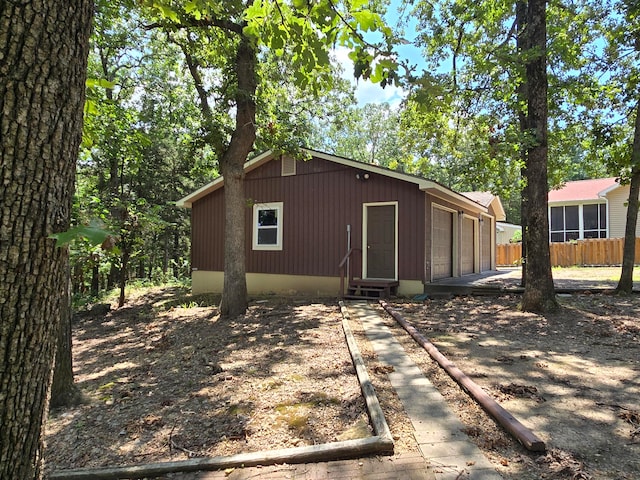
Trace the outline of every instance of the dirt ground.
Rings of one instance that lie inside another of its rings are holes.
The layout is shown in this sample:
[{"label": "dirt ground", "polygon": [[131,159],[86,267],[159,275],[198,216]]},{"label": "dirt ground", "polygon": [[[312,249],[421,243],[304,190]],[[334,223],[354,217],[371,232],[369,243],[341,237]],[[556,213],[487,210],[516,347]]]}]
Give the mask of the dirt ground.
[{"label": "dirt ground", "polygon": [[[621,299],[613,296],[576,295],[560,298],[561,310],[557,313],[542,316],[518,312],[519,297],[462,297],[427,301],[423,303],[397,303],[393,306],[455,364],[547,444],[549,455],[535,458],[492,443],[505,441],[494,430],[494,426],[471,408],[456,408],[471,435],[497,465],[500,471],[511,478],[542,478],[546,468],[563,473],[564,478],[637,479],[640,471],[640,410],[638,402],[640,391],[640,301],[637,297]],[[402,335],[403,331],[390,320],[389,324],[403,341],[404,347],[453,405],[466,401],[452,382],[413,342]]]},{"label": "dirt ground", "polygon": [[[340,310],[336,300],[282,299],[254,300],[246,316],[231,320],[220,319],[215,306],[219,299],[213,296],[193,296],[176,289],[154,289],[130,297],[124,308],[113,310],[103,303],[77,314],[73,321],[74,367],[77,384],[84,393],[87,402],[79,407],[52,412],[47,427],[47,470],[123,465],[242,453],[318,444],[372,435],[360,388],[342,329]],[[372,378],[401,450],[410,451],[413,447],[404,445],[402,438],[409,438],[411,427],[392,388]],[[364,343],[361,353],[372,369],[376,367],[371,349]],[[354,333],[359,341],[364,342],[364,333],[354,324]],[[377,374],[371,374],[386,380],[386,373]]]},{"label": "dirt ground", "polygon": [[[306,445],[370,435],[365,408],[340,325],[340,315],[335,299],[255,299],[246,317],[222,321],[217,315],[215,297],[192,296],[175,289],[155,289],[130,298],[125,308],[107,311],[98,307],[78,314],[74,321],[74,355],[76,378],[88,401],[77,408],[53,412],[47,426],[47,469],[133,464]],[[560,478],[632,479],[640,473],[640,298],[596,294],[560,296],[561,311],[542,316],[518,312],[518,296],[433,298],[422,302],[395,301],[391,303],[459,367],[551,447],[546,455],[528,453],[503,431],[388,317],[388,322],[414,360],[441,391],[466,425],[466,432],[479,445],[506,479]],[[409,422],[388,380],[385,366],[378,363],[357,321],[351,323],[400,453],[417,450]]]}]

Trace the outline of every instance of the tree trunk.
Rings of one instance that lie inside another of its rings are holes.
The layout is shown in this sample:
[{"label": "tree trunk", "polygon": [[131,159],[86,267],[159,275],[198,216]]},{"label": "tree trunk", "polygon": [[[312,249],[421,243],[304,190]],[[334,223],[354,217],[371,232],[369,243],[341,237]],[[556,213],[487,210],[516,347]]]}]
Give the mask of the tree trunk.
[{"label": "tree trunk", "polygon": [[99,257],[96,255],[94,258],[92,255],[92,269],[91,292],[91,297],[97,297],[99,292],[99,282],[100,278],[99,273]]},{"label": "tree trunk", "polygon": [[74,188],[75,164],[81,139],[88,47],[93,4],[88,0],[35,0],[26,2],[0,1],[0,103],[0,171],[3,187],[0,191],[0,330],[0,463],[0,477],[4,480],[41,478],[42,474],[43,425],[45,421],[60,317],[65,291],[68,287],[68,250],[56,247],[49,235],[68,229]]},{"label": "tree trunk", "polygon": [[82,395],[80,390],[74,382],[72,354],[72,332],[71,327],[72,313],[70,293],[70,288],[68,288],[61,304],[61,322],[58,334],[57,346],[51,394],[50,408],[65,407],[75,406],[82,401]]},{"label": "tree trunk", "polygon": [[524,137],[526,152],[526,168],[525,189],[526,195],[524,248],[527,253],[525,285],[525,289],[522,300],[522,309],[526,311],[542,312],[557,309],[558,305],[556,300],[551,269],[549,246],[549,233],[547,204],[548,194],[547,162],[548,156],[548,116],[547,93],[548,80],[546,70],[546,0],[528,0],[527,19],[525,35],[528,52],[526,65],[527,105],[527,130]]},{"label": "tree trunk", "polygon": [[[522,227],[521,252],[522,266],[521,287],[525,287],[526,283],[526,274],[527,260],[526,241],[527,231],[526,233],[528,199],[527,186],[525,182],[522,186],[521,197],[521,223]],[[517,50],[520,55],[527,51],[529,47],[525,29],[527,24],[527,4],[526,0],[517,0],[516,5],[517,43]],[[526,78],[519,80],[516,91],[519,106],[518,111],[518,117],[521,135],[528,131],[527,113],[522,106],[526,104],[527,94]],[[521,164],[522,164],[520,173],[523,180],[527,180],[527,148],[520,148],[520,154]]]},{"label": "tree trunk", "polygon": [[183,272],[180,271],[179,257],[180,247],[180,237],[178,232],[174,230],[173,235],[173,248],[171,254],[171,258],[173,259],[172,266],[173,277],[176,279],[182,278]]},{"label": "tree trunk", "polygon": [[127,281],[129,264],[130,254],[130,250],[131,248],[128,241],[124,241],[122,245],[121,266],[120,270],[119,285],[119,291],[118,308],[123,307],[125,302],[126,286]]},{"label": "tree trunk", "polygon": [[106,290],[110,290],[113,289],[119,280],[120,276],[120,271],[116,265],[112,261],[109,272],[107,276]]},{"label": "tree trunk", "polygon": [[633,274],[635,259],[635,245],[637,222],[639,207],[640,177],[640,100],[637,105],[631,163],[632,167],[630,187],[627,210],[621,277],[616,288],[616,292],[620,293],[631,294],[633,289]]},{"label": "tree trunk", "polygon": [[257,86],[256,66],[257,62],[256,53],[248,39],[242,37],[238,47],[235,66],[238,88],[236,95],[237,112],[235,129],[229,145],[220,162],[220,167],[224,182],[225,215],[224,262],[224,283],[220,309],[221,315],[233,317],[244,314],[248,306],[245,261],[245,225],[246,203],[244,192],[244,164],[253,147],[256,136],[255,119],[256,111],[255,94]]},{"label": "tree trunk", "polygon": [[163,235],[163,248],[162,269],[162,273],[166,276],[168,272],[169,260],[169,233],[165,232]]}]

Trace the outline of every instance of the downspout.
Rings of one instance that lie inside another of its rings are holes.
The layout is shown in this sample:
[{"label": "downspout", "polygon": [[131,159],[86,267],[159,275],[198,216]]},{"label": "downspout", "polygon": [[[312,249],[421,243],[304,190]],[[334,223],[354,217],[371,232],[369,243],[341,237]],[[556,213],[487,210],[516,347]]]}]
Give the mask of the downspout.
[{"label": "downspout", "polygon": [[[351,249],[351,226],[349,223],[347,226],[347,251],[348,253]],[[346,274],[347,278],[350,278],[350,255],[347,260],[346,267]]]}]

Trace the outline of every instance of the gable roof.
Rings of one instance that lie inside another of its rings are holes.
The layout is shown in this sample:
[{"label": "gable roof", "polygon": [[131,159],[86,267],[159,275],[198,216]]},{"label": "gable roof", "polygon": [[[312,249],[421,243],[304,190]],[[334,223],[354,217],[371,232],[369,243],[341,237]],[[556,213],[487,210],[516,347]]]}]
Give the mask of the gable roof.
[{"label": "gable roof", "polygon": [[548,203],[558,203],[576,201],[600,200],[610,191],[620,186],[615,177],[608,178],[573,181],[567,182],[562,188],[550,191],[548,195]]},{"label": "gable roof", "polygon": [[462,194],[473,200],[478,203],[488,208],[492,206],[496,216],[496,221],[501,221],[506,219],[506,214],[504,210],[503,206],[499,197],[495,195],[490,192],[463,192]]},{"label": "gable roof", "polygon": [[[487,207],[434,181],[384,168],[376,165],[360,162],[321,152],[303,148],[301,150],[314,157],[346,166],[415,184],[418,188],[444,200],[466,205],[467,207],[480,212],[488,212]],[[216,190],[223,187],[225,179],[221,176],[179,200],[175,203],[180,207],[191,208],[193,203]],[[245,174],[278,157],[271,149],[246,162],[244,166]]]}]

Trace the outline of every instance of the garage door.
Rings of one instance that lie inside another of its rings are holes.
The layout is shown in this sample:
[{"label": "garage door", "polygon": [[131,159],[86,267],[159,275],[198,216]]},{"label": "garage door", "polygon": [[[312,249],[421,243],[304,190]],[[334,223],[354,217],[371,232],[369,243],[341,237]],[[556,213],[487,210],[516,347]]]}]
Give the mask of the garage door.
[{"label": "garage door", "polygon": [[487,271],[491,270],[491,228],[492,224],[491,219],[485,218],[481,225],[481,271]]},{"label": "garage door", "polygon": [[462,224],[461,247],[461,273],[462,275],[474,273],[474,256],[475,252],[474,237],[474,220],[467,217],[463,217]]},{"label": "garage door", "polygon": [[453,251],[452,247],[453,241],[453,214],[451,212],[437,208],[433,208],[432,247],[432,276],[433,280],[452,277],[453,275],[453,270],[452,266],[453,262]]}]

